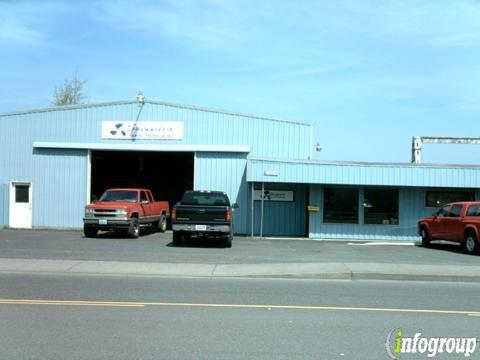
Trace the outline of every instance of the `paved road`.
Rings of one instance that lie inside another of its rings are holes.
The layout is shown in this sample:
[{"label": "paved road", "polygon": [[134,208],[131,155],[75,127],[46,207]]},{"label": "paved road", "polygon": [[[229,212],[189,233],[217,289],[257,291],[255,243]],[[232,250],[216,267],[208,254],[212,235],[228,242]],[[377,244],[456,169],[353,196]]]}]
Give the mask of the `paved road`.
[{"label": "paved road", "polygon": [[235,237],[232,249],[224,249],[217,243],[200,244],[190,243],[189,246],[179,248],[171,246],[171,233],[148,233],[137,239],[118,238],[113,235],[108,235],[95,239],[84,238],[82,232],[68,231],[22,231],[0,230],[0,258],[78,260],[181,263],[232,264],[291,263],[332,263],[336,262],[349,263],[361,262],[365,263],[443,265],[479,266],[480,257],[467,255],[462,252],[459,246],[448,244],[438,244],[433,248],[424,248],[416,246],[369,246],[337,242],[298,240],[251,240],[247,238]]},{"label": "paved road", "polygon": [[[387,359],[385,343],[389,331],[400,327],[409,337],[420,331],[426,337],[480,337],[480,307],[478,300],[480,285],[472,284],[341,281],[258,279],[176,279],[164,278],[37,275],[1,274],[0,282],[0,358],[7,359],[275,359]],[[470,359],[480,359],[478,348]],[[425,358],[403,354],[401,358]],[[453,355],[439,358],[464,358]]]}]

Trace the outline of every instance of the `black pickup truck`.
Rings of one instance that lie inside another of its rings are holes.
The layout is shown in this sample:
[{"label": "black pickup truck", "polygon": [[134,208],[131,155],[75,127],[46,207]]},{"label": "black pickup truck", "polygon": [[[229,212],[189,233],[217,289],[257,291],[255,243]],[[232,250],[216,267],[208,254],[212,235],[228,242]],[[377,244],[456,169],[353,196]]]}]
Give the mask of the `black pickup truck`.
[{"label": "black pickup truck", "polygon": [[235,203],[231,205],[227,195],[223,192],[217,191],[186,191],[180,201],[173,208],[171,215],[171,219],[173,234],[173,246],[181,246],[184,242],[193,238],[198,239],[209,237],[222,238],[225,247],[232,247],[233,230],[234,226],[233,221],[233,209],[239,207]]}]

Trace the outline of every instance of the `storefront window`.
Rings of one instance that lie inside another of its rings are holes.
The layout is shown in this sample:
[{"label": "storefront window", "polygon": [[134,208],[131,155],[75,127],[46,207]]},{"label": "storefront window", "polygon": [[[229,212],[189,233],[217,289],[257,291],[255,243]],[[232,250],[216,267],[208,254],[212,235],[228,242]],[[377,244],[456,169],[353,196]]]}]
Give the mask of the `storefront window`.
[{"label": "storefront window", "polygon": [[324,210],[323,223],[347,223],[358,224],[358,189],[340,188],[324,188]]},{"label": "storefront window", "polygon": [[426,191],[425,204],[426,207],[440,207],[447,203],[461,201],[471,201],[475,200],[475,193],[471,191]]},{"label": "storefront window", "polygon": [[364,224],[375,224],[394,225],[398,224],[399,202],[399,197],[398,190],[374,189],[365,189],[364,194],[364,202],[363,206],[364,210]]}]

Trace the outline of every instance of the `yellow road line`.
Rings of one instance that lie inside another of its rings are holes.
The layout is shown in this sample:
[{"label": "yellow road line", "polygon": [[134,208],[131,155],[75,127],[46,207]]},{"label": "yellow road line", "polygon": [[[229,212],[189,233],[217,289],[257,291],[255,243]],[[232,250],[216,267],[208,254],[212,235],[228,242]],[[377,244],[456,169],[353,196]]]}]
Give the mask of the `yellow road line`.
[{"label": "yellow road line", "polygon": [[116,307],[143,307],[146,306],[140,303],[122,302],[115,302],[93,301],[71,301],[49,300],[11,299],[0,299],[0,305],[6,304],[13,305],[46,305],[69,306],[93,306]]},{"label": "yellow road line", "polygon": [[208,308],[225,308],[248,309],[265,309],[270,310],[274,309],[285,310],[300,310],[323,311],[343,311],[366,312],[412,313],[429,314],[462,315],[480,316],[480,311],[443,310],[427,309],[385,308],[355,307],[319,306],[297,305],[279,305],[257,304],[227,304],[205,303],[160,302],[131,302],[109,301],[84,301],[76,300],[72,301],[58,300],[26,299],[0,299],[0,305],[47,305],[70,306],[93,306],[116,307],[144,307],[148,306],[171,307]]},{"label": "yellow road line", "polygon": [[150,306],[166,306],[189,307],[237,308],[252,309],[275,309],[298,310],[341,311],[375,312],[413,313],[447,314],[462,315],[469,315],[480,316],[480,312],[449,310],[419,309],[380,308],[356,307],[315,306],[295,305],[267,305],[245,304],[213,304],[191,303],[179,303],[157,302],[153,302],[149,303],[147,302],[143,305]]}]

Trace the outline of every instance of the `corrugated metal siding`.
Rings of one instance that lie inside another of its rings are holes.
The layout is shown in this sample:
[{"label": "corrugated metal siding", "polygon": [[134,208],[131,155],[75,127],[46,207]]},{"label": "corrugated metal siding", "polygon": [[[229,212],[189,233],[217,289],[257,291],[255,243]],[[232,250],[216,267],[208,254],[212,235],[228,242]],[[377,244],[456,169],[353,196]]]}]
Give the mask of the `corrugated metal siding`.
[{"label": "corrugated metal siding", "polygon": [[3,225],[8,227],[9,192],[10,186],[10,182],[15,181],[24,182],[32,182],[34,170],[32,154],[31,137],[35,130],[28,127],[23,127],[21,122],[7,123],[4,119],[0,118],[0,134],[1,138],[0,145],[0,185],[4,190],[2,207],[4,215],[0,217],[3,218]]},{"label": "corrugated metal siding", "polygon": [[[18,141],[26,142],[30,144],[34,141],[81,142],[119,143],[160,144],[250,145],[254,156],[282,157],[296,159],[307,159],[310,153],[310,136],[311,126],[307,124],[270,120],[233,114],[156,104],[146,103],[142,111],[139,120],[157,121],[180,121],[184,123],[184,140],[109,140],[101,139],[101,122],[106,120],[125,121],[135,121],[140,109],[137,104],[123,104],[23,114],[7,116],[0,116],[0,121],[4,123],[11,136],[10,143]],[[283,146],[286,142],[290,146]]]},{"label": "corrugated metal siding", "polygon": [[403,188],[399,189],[399,225],[374,225],[340,224],[323,224],[323,186],[311,186],[310,193],[310,204],[319,206],[320,211],[309,215],[309,237],[317,239],[345,239],[350,240],[357,239],[380,240],[418,240],[417,229],[417,221],[422,218],[432,213],[434,209],[430,208],[425,208],[425,189],[417,188]]},{"label": "corrugated metal siding", "polygon": [[318,212],[308,212],[309,224],[309,237],[313,238],[324,237],[324,228],[322,227],[323,211],[323,187],[316,185],[311,185],[309,188],[309,196],[308,205],[315,206],[319,208]]},{"label": "corrugated metal siding", "polygon": [[[250,145],[252,154],[259,156],[278,156],[306,160],[310,151],[309,141],[311,126],[307,124],[261,118],[174,105],[146,103],[138,120],[163,121],[180,121],[184,123],[184,139],[179,141],[163,140],[101,140],[101,122],[106,120],[135,121],[140,109],[136,103],[119,103],[114,104],[25,113],[0,116],[0,132],[2,139],[0,146],[0,186],[6,186],[5,194],[0,194],[2,202],[0,209],[8,209],[8,185],[12,180],[33,182],[33,227],[81,227],[86,193],[87,169],[87,151],[80,150],[32,149],[33,142],[60,142],[117,144],[122,143],[140,144],[221,145]],[[228,192],[243,207],[236,213],[237,232],[247,233],[248,193],[246,189],[245,160],[246,154],[222,154],[198,154],[196,181],[196,187],[215,187]],[[0,220],[5,226],[8,221],[6,210],[1,212]],[[283,146],[285,142],[291,146]]]},{"label": "corrugated metal siding", "polygon": [[8,189],[8,185],[7,181],[9,174],[7,166],[7,157],[10,157],[8,153],[8,148],[4,144],[8,137],[6,133],[7,129],[5,120],[3,122],[0,116],[0,202],[0,226],[8,226],[8,210],[9,204]]},{"label": "corrugated metal siding", "polygon": [[[67,123],[61,113],[52,112],[32,115],[25,115],[0,117],[0,132],[2,139],[0,146],[0,183],[5,189],[2,204],[3,209],[8,208],[8,189],[11,181],[32,182],[32,222],[34,227],[44,226],[66,228],[81,226],[86,196],[86,151],[64,150],[34,150],[31,143],[38,138],[69,139],[74,139],[81,136],[82,131],[81,124],[76,122]],[[3,225],[8,225],[8,215],[3,215]]]},{"label": "corrugated metal siding", "polygon": [[0,226],[6,226],[8,221],[8,209],[9,203],[8,194],[7,173],[8,171],[7,166],[8,148],[4,144],[8,137],[6,133],[7,130],[6,121],[2,121],[2,119],[0,116],[0,201],[1,199],[0,208]]},{"label": "corrugated metal siding", "polygon": [[9,189],[8,184],[0,184],[0,227],[4,227],[8,225],[9,203]]},{"label": "corrugated metal siding", "polygon": [[[227,193],[231,201],[239,203],[239,209],[235,209],[235,234],[251,234],[251,185],[246,183],[246,156],[241,154],[209,153],[199,153],[195,156],[195,174],[194,185],[195,189],[221,190]],[[264,235],[285,236],[303,236],[306,232],[306,191],[304,185],[272,184],[266,184],[265,189],[274,189],[293,190],[295,194],[295,202],[264,202]],[[257,236],[260,232],[260,202],[256,200],[254,211],[254,231]]]},{"label": "corrugated metal siding", "polygon": [[[289,183],[356,185],[401,186],[424,187],[480,188],[480,167],[458,166],[443,166],[387,164],[353,164],[306,162],[297,162],[250,159],[247,174],[247,181],[259,182],[263,181]],[[276,172],[278,176],[264,176],[267,170]]]},{"label": "corrugated metal siding", "polygon": [[35,175],[33,179],[32,191],[33,209],[33,227],[39,227],[74,228],[82,227],[83,223],[84,208],[87,199],[86,191],[88,152],[83,150],[40,149],[42,150],[35,150],[33,155],[34,171]]},{"label": "corrugated metal siding", "polygon": [[236,234],[246,234],[248,230],[249,198],[246,180],[246,154],[224,153],[205,153],[199,152],[195,154],[195,163],[194,188],[197,190],[213,190],[224,191],[228,195],[231,202],[236,202],[240,207],[234,211],[235,231]]},{"label": "corrugated metal siding", "polygon": [[[265,201],[264,205],[263,236],[305,236],[306,232],[306,186],[295,184],[267,184],[265,186],[265,190],[294,190],[294,202],[285,202]],[[260,235],[261,201],[255,201],[254,208],[254,235]],[[255,184],[256,189],[261,189],[261,184]]]}]

